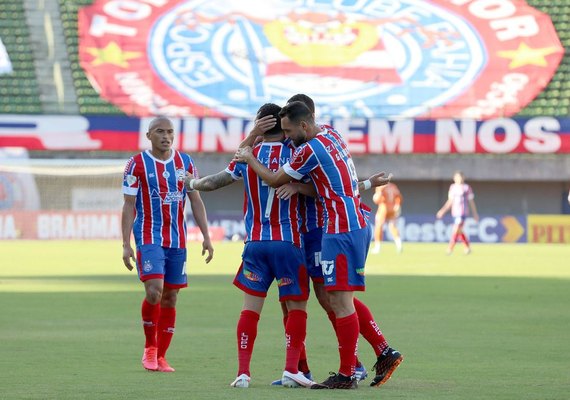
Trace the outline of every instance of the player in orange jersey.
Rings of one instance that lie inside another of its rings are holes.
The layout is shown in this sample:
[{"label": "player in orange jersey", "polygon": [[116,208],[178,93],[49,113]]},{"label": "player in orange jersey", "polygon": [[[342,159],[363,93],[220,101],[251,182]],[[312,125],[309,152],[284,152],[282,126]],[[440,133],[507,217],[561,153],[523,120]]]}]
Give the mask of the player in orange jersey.
[{"label": "player in orange jersey", "polygon": [[393,183],[386,184],[388,185],[376,187],[375,193],[373,197],[374,203],[378,205],[378,207],[375,219],[374,242],[372,253],[378,254],[380,250],[380,246],[383,236],[383,228],[385,223],[388,222],[390,231],[393,237],[398,253],[402,252],[402,241],[396,225],[397,218],[401,215],[401,211],[402,195],[397,185]]}]

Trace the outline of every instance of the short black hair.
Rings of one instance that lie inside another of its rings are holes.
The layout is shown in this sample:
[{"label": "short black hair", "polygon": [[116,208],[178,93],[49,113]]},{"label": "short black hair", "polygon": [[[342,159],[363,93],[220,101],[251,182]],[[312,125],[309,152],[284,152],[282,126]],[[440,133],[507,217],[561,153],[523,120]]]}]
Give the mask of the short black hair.
[{"label": "short black hair", "polygon": [[266,116],[271,115],[276,119],[276,125],[272,128],[265,132],[264,131],[264,135],[272,135],[282,133],[281,123],[280,121],[279,114],[282,109],[280,106],[273,103],[266,103],[260,107],[256,115],[256,120]]},{"label": "short black hair", "polygon": [[305,104],[309,109],[312,113],[315,113],[315,106],[314,102],[308,95],[304,94],[294,94],[287,102],[287,103],[291,103],[297,101],[299,101]]},{"label": "short black hair", "polygon": [[295,124],[299,124],[303,120],[311,123],[314,122],[313,114],[306,104],[300,101],[294,101],[284,106],[279,113],[279,117],[282,118],[287,117],[291,122]]}]

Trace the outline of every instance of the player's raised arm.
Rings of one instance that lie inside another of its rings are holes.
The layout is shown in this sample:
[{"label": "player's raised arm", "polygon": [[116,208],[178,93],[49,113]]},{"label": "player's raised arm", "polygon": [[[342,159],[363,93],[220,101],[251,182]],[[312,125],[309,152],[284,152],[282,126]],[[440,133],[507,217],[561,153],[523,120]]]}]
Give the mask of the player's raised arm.
[{"label": "player's raised arm", "polygon": [[358,182],[358,187],[359,191],[367,190],[373,187],[377,187],[386,185],[391,182],[393,175],[390,173],[387,177],[385,172],[379,172],[370,176],[367,180]]},{"label": "player's raised arm", "polygon": [[261,179],[271,187],[276,188],[291,181],[293,178],[286,173],[282,168],[275,172],[272,171],[259,162],[253,155],[251,147],[245,147],[237,150],[232,161],[247,163]]},{"label": "player's raised arm", "polygon": [[185,178],[185,186],[188,191],[198,190],[199,191],[211,191],[219,189],[228,185],[236,181],[232,178],[231,174],[224,170],[219,172],[219,173],[200,178],[195,178],[191,175],[187,174]]},{"label": "player's raised arm", "polygon": [[136,261],[133,249],[131,245],[131,235],[135,217],[135,206],[136,196],[124,195],[124,202],[122,210],[121,228],[122,232],[123,248],[123,262],[128,270],[132,270],[133,266],[131,260],[136,263]]}]

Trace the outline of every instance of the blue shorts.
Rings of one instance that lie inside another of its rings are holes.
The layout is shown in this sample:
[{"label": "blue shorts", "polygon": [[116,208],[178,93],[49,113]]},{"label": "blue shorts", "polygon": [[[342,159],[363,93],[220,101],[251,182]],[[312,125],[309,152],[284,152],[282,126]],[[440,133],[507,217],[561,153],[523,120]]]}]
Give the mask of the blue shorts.
[{"label": "blue shorts", "polygon": [[151,279],[163,279],[165,286],[172,288],[180,288],[187,287],[187,279],[186,268],[187,250],[184,248],[173,248],[163,247],[153,244],[148,244],[137,247],[137,254],[136,261],[138,274],[141,281],[145,281]]},{"label": "blue shorts", "polygon": [[457,225],[462,225],[465,221],[467,217],[465,216],[455,216],[454,219],[454,224]]},{"label": "blue shorts", "polygon": [[234,279],[234,285],[250,295],[261,297],[266,297],[268,290],[275,278],[277,282],[280,301],[292,300],[297,301],[306,301],[309,296],[309,281],[302,250],[289,242],[281,241],[249,241],[245,245],[242,257],[242,263]]},{"label": "blue shorts", "polygon": [[321,253],[323,230],[322,228],[316,228],[302,235],[303,239],[303,244],[307,269],[309,277],[314,281],[322,283],[324,282],[321,264]]},{"label": "blue shorts", "polygon": [[329,291],[365,291],[365,264],[372,235],[371,229],[368,224],[367,226],[358,230],[345,233],[333,234],[324,233],[322,244],[322,260],[321,258],[325,289]]}]

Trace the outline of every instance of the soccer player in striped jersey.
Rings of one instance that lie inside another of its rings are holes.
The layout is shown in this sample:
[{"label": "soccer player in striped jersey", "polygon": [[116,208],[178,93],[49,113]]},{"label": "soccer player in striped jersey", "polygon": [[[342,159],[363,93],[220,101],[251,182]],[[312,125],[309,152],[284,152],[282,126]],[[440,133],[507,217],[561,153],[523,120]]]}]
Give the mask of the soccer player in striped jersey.
[{"label": "soccer player in striped jersey", "polygon": [[[315,383],[298,370],[300,354],[306,334],[306,304],[309,294],[308,278],[301,246],[301,236],[299,230],[298,195],[281,201],[275,194],[275,189],[265,184],[247,164],[232,161],[226,169],[216,174],[198,179],[188,179],[187,184],[190,189],[204,191],[216,190],[243,178],[245,193],[244,217],[247,236],[242,258],[242,263],[233,282],[244,294],[244,303],[237,326],[238,370],[237,377],[230,385],[234,387],[249,387],[251,379],[250,363],[257,333],[258,322],[267,292],[273,280],[277,281],[280,301],[286,303],[289,310],[288,320],[285,328],[287,337],[285,369],[281,378],[284,386],[292,387],[301,386],[309,387]],[[257,144],[252,152],[254,158],[271,170],[277,170],[290,160],[293,149],[284,139],[280,124],[276,124],[273,128],[265,131],[262,142]],[[260,108],[256,117],[257,122],[268,115],[276,117],[281,109],[278,105],[267,103]]]},{"label": "soccer player in striped jersey", "polygon": [[[184,215],[185,197],[189,198],[194,218],[204,238],[202,245],[202,255],[208,253],[206,260],[207,264],[213,258],[213,249],[208,232],[206,212],[199,193],[187,193],[183,183],[187,173],[197,176],[196,168],[191,157],[172,149],[175,134],[171,121],[163,116],[151,120],[146,136],[151,141],[151,149],[138,154],[129,159],[125,169],[123,183],[124,202],[122,214],[123,262],[129,270],[134,269],[131,260],[135,261],[140,280],[144,283],[145,295],[141,310],[143,327],[146,341],[142,361],[144,369],[165,372],[175,372],[167,362],[165,356],[173,336],[175,327],[177,295],[180,289],[187,286],[186,262],[186,225]],[[131,233],[134,233],[137,253],[136,258],[131,244]]]},{"label": "soccer player in striped jersey", "polygon": [[451,209],[451,214],[454,219],[454,226],[447,250],[447,255],[451,254],[458,239],[462,240],[464,244],[464,254],[471,254],[471,248],[468,239],[463,231],[463,226],[466,219],[469,214],[469,207],[476,222],[479,218],[474,200],[474,194],[471,187],[465,182],[463,173],[460,171],[456,171],[453,176],[454,183],[451,184],[448,193],[448,199],[436,215],[438,219],[442,218],[447,211]]},{"label": "soccer player in striped jersey", "polygon": [[[312,385],[314,389],[327,388],[349,389],[357,386],[354,374],[356,361],[355,357],[359,328],[359,318],[355,309],[354,291],[364,291],[364,266],[371,237],[371,231],[364,212],[361,206],[356,171],[346,144],[338,134],[328,127],[321,127],[315,123],[313,114],[304,103],[295,101],[286,105],[279,114],[283,131],[298,147],[291,160],[276,172],[267,169],[252,156],[251,148],[246,147],[236,151],[235,160],[247,162],[269,186],[278,187],[293,179],[301,180],[306,174],[312,179],[320,199],[325,207],[324,229],[321,253],[321,265],[329,301],[335,315],[335,329],[339,343],[340,365],[339,373],[333,375],[321,384]],[[402,359],[401,354],[389,347],[378,357],[377,364],[382,364],[385,371],[381,377],[377,376],[371,385],[376,386],[386,381]],[[380,174],[364,183],[365,188],[385,184],[389,181]]]},{"label": "soccer player in striped jersey", "polygon": [[[300,210],[302,218],[301,230],[308,273],[313,283],[313,289],[319,303],[326,313],[334,328],[336,320],[335,313],[331,307],[324,285],[324,279],[320,263],[321,255],[321,246],[324,222],[324,207],[322,201],[316,197],[316,190],[308,195],[300,195]],[[388,343],[368,307],[356,297],[354,297],[355,308],[360,320],[365,321],[360,325],[360,332],[371,345],[378,359],[389,347]],[[290,183],[277,187],[277,193],[280,198],[284,198],[305,189],[306,184]],[[385,371],[386,361],[382,360],[376,363],[375,369],[379,368],[372,383],[373,386],[379,386],[387,381]],[[315,106],[313,100],[305,94],[295,94],[287,102],[300,101],[306,105],[315,116]],[[357,354],[356,358],[355,377],[358,381],[364,380],[368,374],[366,369],[359,359]],[[299,369],[304,372],[309,373],[309,368],[305,349],[302,350],[300,360]],[[362,181],[358,183],[358,190],[366,190]],[[282,303],[285,322],[287,319],[287,310]],[[245,140],[240,147],[248,143],[252,143],[254,139]],[[361,203],[364,213],[368,211],[367,206]],[[279,385],[281,380],[272,381],[272,385]],[[268,121],[262,121],[263,128],[268,126]],[[332,128],[320,124],[321,129]],[[376,176],[372,176],[368,180],[374,180]],[[339,133],[334,133],[340,138]]]}]

